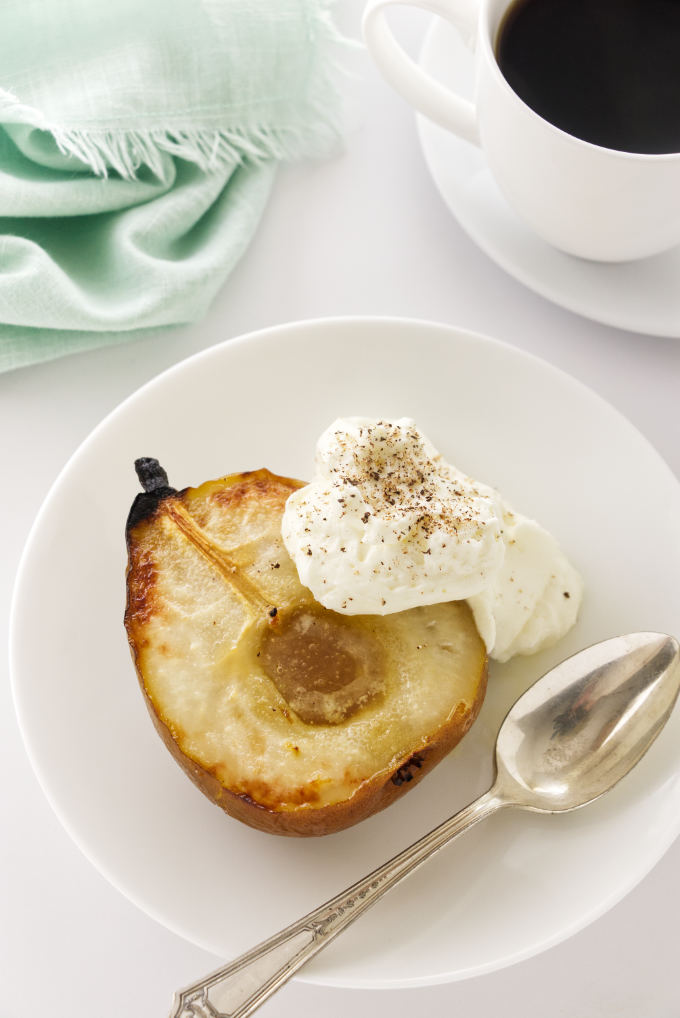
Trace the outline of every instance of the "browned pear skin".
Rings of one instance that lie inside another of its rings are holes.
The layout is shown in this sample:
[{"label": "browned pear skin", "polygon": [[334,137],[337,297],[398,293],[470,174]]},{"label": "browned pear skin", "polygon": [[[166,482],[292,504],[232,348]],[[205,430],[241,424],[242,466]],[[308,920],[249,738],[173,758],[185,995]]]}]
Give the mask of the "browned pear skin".
[{"label": "browned pear skin", "polygon": [[453,602],[382,616],[343,616],[322,607],[302,585],[281,538],[281,519],[287,497],[303,483],[262,470],[231,475],[177,492],[155,460],[143,460],[138,470],[146,490],[134,502],[127,525],[128,564],[125,627],[148,710],[164,743],[192,781],[229,815],[258,830],[292,836],[325,835],[347,828],[385,808],[415,785],[461,740],[479,713],[486,689],[487,656],[466,603]]}]

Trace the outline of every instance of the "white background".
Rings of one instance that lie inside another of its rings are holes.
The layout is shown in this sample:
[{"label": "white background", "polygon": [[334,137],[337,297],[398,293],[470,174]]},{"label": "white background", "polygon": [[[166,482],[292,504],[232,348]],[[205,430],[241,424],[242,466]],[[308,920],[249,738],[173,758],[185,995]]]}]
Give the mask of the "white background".
[{"label": "white background", "polygon": [[[410,109],[386,87],[363,52],[353,58],[354,76],[348,83],[350,127],[345,151],[328,162],[283,168],[257,237],[200,325],[0,376],[0,411],[2,499],[0,612],[5,645],[14,576],[25,539],[41,502],[65,462],[100,419],[148,379],[197,350],[256,328],[298,319],[351,314],[403,316],[437,320],[490,335],[545,358],[586,383],[627,416],[657,449],[680,478],[680,338],[660,339],[624,332],[594,323],[558,308],[516,283],[479,251],[448,214],[426,171]],[[213,969],[220,961],[166,931],[118,894],[86,861],[52,813],[28,764],[15,719],[4,660],[0,712],[3,806],[0,839],[0,1018],[121,1018],[166,1018],[174,991]],[[262,1008],[262,1013],[287,1018],[308,1012],[369,1018],[377,1008],[398,1018],[416,1012],[482,1018],[501,1009],[506,1018],[610,1018],[676,1018],[680,1011],[675,914],[680,906],[680,843],[676,843],[652,872],[620,905],[571,940],[533,959],[497,973],[454,984],[407,990],[355,991],[323,988],[295,980]],[[398,31],[415,54],[427,23],[419,15],[403,12]],[[344,0],[337,8],[337,21],[350,36],[359,37],[360,0]]]}]

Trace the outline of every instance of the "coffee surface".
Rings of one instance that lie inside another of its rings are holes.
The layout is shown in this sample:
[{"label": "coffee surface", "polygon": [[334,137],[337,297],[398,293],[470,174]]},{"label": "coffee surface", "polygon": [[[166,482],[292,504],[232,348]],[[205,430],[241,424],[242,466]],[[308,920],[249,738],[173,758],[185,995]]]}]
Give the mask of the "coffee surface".
[{"label": "coffee surface", "polygon": [[680,0],[516,0],[509,8],[497,34],[496,55],[502,73],[514,91],[540,116],[568,133],[589,142],[617,150],[640,153],[680,152]]}]

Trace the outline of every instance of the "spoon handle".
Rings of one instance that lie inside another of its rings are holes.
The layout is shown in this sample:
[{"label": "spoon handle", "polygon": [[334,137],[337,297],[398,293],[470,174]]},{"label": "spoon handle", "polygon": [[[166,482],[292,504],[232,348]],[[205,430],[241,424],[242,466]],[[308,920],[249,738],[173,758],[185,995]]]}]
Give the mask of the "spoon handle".
[{"label": "spoon handle", "polygon": [[289,979],[294,973],[388,891],[454,838],[507,803],[492,789],[374,871],[299,920],[221,968],[190,986],[176,993],[170,1018],[246,1018]]}]

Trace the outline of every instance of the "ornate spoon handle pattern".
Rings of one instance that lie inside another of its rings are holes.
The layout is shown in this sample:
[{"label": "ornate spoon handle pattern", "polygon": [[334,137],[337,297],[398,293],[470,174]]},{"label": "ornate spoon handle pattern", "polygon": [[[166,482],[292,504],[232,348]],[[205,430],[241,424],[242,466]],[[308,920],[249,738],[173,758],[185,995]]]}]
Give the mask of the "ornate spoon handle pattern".
[{"label": "ornate spoon handle pattern", "polygon": [[305,963],[394,886],[455,837],[506,803],[492,789],[389,861],[315,910],[238,958],[176,994],[170,1018],[246,1018],[297,971]]}]

